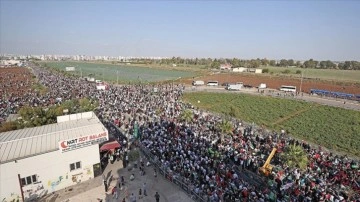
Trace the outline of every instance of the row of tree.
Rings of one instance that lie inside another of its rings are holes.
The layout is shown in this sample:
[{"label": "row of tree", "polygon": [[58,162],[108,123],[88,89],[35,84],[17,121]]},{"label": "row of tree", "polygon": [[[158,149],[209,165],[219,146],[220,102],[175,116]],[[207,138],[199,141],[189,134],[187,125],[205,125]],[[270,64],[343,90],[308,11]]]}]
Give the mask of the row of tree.
[{"label": "row of tree", "polygon": [[230,64],[234,67],[238,67],[257,68],[261,66],[268,66],[291,67],[309,68],[328,69],[356,70],[360,70],[360,62],[356,61],[348,61],[335,63],[329,60],[325,61],[318,61],[311,59],[302,62],[291,59],[282,59],[278,61],[274,60],[269,60],[265,58],[261,59],[260,58],[248,60],[246,60],[235,58],[230,59],[226,58],[219,58],[215,59],[209,58],[189,58],[173,57],[171,58],[163,59],[159,60],[143,59],[140,58],[136,59],[132,59],[131,62],[142,63],[147,64],[170,65],[174,64],[179,65],[195,65],[204,66],[208,68],[219,68],[221,64]]},{"label": "row of tree", "polygon": [[37,107],[33,107],[25,106],[20,109],[19,112],[20,117],[16,121],[12,121],[3,123],[0,127],[0,132],[4,132],[19,129],[40,126],[49,124],[56,123],[58,116],[64,115],[64,113],[70,114],[84,112],[89,111],[93,111],[98,105],[98,101],[92,101],[86,98],[81,99],[75,99],[66,101],[61,104],[52,106],[47,108]]}]

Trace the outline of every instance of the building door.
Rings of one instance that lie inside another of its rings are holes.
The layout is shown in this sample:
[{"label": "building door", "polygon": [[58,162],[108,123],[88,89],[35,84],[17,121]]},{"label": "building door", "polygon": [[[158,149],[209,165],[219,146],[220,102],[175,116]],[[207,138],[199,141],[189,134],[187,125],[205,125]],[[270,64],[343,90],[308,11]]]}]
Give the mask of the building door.
[{"label": "building door", "polygon": [[95,164],[93,165],[94,177],[100,176],[102,172],[101,169],[100,163]]}]

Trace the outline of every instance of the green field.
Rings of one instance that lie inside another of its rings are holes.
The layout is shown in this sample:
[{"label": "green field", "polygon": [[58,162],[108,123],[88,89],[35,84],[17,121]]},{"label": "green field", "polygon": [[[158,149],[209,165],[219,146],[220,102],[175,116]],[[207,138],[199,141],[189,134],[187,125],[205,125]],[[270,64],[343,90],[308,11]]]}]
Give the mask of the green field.
[{"label": "green field", "polygon": [[[283,75],[290,75],[298,77],[301,77],[301,74],[296,74],[296,70],[300,70],[305,78],[315,78],[327,80],[345,81],[356,82],[360,82],[360,71],[352,70],[345,70],[323,69],[308,69],[292,67],[281,67],[266,66],[262,67],[259,67],[265,69],[265,68],[269,69],[269,72],[271,72],[276,75],[276,74]],[[290,70],[290,74],[286,74],[282,73],[286,70]]]},{"label": "green field", "polygon": [[253,122],[260,126],[264,126],[269,129],[279,130],[284,129],[288,131],[294,137],[325,146],[326,148],[360,157],[360,112],[305,102],[278,98],[257,96],[244,94],[196,92],[197,93],[186,93],[183,98],[184,102],[189,102],[198,107],[218,113],[229,114],[249,123]]},{"label": "green field", "polygon": [[44,65],[61,70],[65,70],[65,67],[75,67],[76,71],[71,73],[78,75],[82,73],[84,77],[90,74],[97,79],[108,81],[117,82],[117,79],[119,79],[119,83],[134,81],[148,82],[152,82],[168,80],[174,80],[179,78],[192,77],[197,75],[197,73],[189,71],[170,70],[154,68],[131,66],[126,66],[107,64],[92,63],[80,62],[53,62],[48,61],[44,62],[39,63]]}]

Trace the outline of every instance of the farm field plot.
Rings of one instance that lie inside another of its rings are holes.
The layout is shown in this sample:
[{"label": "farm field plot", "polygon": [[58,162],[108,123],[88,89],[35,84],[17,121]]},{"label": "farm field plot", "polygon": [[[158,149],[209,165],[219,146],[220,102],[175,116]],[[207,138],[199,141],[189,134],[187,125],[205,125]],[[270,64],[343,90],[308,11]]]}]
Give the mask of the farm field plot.
[{"label": "farm field plot", "polygon": [[296,74],[296,71],[300,71],[302,72],[304,77],[309,78],[314,78],[326,80],[346,81],[355,82],[360,82],[360,71],[352,70],[346,70],[324,69],[308,69],[293,67],[280,67],[268,66],[264,66],[259,68],[265,68],[269,69],[269,72],[273,72],[275,74],[283,74],[283,73],[286,69],[287,70],[291,71],[287,74],[284,75],[292,75],[297,77],[301,77],[301,74]]},{"label": "farm field plot", "polygon": [[264,97],[244,94],[220,93],[197,92],[195,93],[185,93],[183,100],[203,109],[218,113],[229,114],[235,117],[250,123],[254,122],[255,124],[277,131],[284,129],[288,131],[292,136],[342,152],[356,156],[360,156],[360,138],[359,134],[360,128],[360,112],[310,103],[300,101],[269,97]]},{"label": "farm field plot", "polygon": [[50,62],[40,62],[44,65],[61,70],[65,70],[65,67],[76,67],[76,72],[70,72],[80,76],[82,69],[83,76],[87,76],[90,74],[97,79],[116,82],[118,77],[120,82],[138,81],[147,82],[151,82],[169,80],[173,80],[182,77],[182,78],[196,76],[195,72],[172,70],[166,70],[143,67],[129,66],[124,66],[108,64],[87,63],[77,62]]},{"label": "farm field plot", "polygon": [[[300,90],[301,82],[301,78],[282,77],[278,76],[262,75],[247,74],[239,73],[221,73],[199,77],[195,80],[202,80],[206,81],[213,80],[219,81],[219,83],[230,82],[230,83],[241,82],[256,87],[260,85],[260,83],[266,83],[268,88],[274,89],[278,89],[282,85],[289,85],[296,86],[298,91]],[[308,93],[310,92],[310,89],[319,89],[340,92],[355,94],[360,94],[360,81],[357,83],[352,82],[348,82],[340,84],[339,82],[332,81],[312,80],[308,80],[304,79],[302,85],[302,91]],[[183,79],[184,82],[190,85],[192,80],[190,79]]]}]

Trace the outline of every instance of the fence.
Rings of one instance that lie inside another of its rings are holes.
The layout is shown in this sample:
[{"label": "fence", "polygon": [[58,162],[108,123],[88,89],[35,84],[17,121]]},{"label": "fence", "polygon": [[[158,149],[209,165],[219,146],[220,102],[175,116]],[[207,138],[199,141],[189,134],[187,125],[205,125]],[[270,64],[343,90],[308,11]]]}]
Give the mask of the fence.
[{"label": "fence", "polygon": [[151,163],[157,169],[159,174],[169,181],[175,184],[179,187],[195,201],[200,202],[207,202],[209,198],[205,197],[204,197],[197,193],[193,190],[193,186],[189,183],[182,181],[182,177],[167,171],[166,172],[166,167],[159,162],[149,150],[141,145],[139,145],[139,147],[141,151],[147,158]]},{"label": "fence", "polygon": [[[210,200],[207,194],[202,195],[194,192],[193,185],[184,181],[181,176],[178,176],[166,171],[166,167],[163,166],[151,152],[141,144],[138,145],[141,151],[154,166],[158,169],[159,173],[163,176],[169,181],[177,185],[195,201],[202,202],[206,202]],[[254,173],[248,170],[244,169],[240,170],[234,163],[233,161],[230,161],[230,166],[233,167],[240,178],[256,187],[258,189],[271,188],[267,186],[267,185],[264,179],[263,179]],[[125,131],[124,131],[111,122],[108,122],[113,126],[124,136]],[[255,130],[261,133],[269,133],[269,131],[259,131],[260,128],[254,127]],[[274,193],[273,194],[276,198],[276,194],[275,190],[269,190]],[[250,126],[250,124],[244,123],[244,126]]]}]

